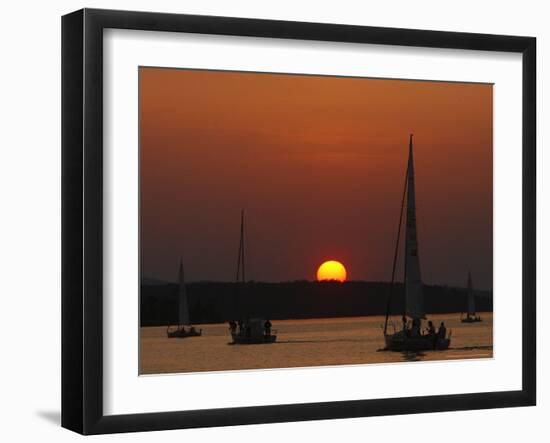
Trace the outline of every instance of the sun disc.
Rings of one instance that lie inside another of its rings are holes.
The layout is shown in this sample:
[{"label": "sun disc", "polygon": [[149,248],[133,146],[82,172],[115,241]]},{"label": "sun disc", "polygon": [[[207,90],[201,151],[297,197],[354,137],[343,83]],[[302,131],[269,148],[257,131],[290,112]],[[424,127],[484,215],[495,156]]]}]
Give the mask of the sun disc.
[{"label": "sun disc", "polygon": [[317,271],[317,280],[320,281],[335,280],[341,282],[346,281],[347,276],[347,272],[344,266],[341,262],[334,260],[326,261],[320,265]]}]

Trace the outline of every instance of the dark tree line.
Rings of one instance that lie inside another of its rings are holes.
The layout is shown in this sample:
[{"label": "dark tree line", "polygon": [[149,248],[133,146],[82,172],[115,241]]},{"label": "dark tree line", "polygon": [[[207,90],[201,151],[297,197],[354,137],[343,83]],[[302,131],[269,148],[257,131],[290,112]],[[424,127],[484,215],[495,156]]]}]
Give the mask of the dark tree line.
[{"label": "dark tree line", "polygon": [[[191,321],[196,324],[203,323],[217,323],[241,317],[260,317],[274,319],[291,319],[380,315],[385,314],[391,284],[380,282],[321,282],[297,281],[277,283],[250,282],[243,284],[216,282],[205,282],[189,283],[186,287],[188,296]],[[174,284],[141,285],[140,312],[142,326],[157,326],[177,323],[177,302],[178,286]],[[462,312],[466,310],[466,289],[426,285],[424,289],[426,313],[439,313]],[[391,314],[398,315],[404,312],[405,299],[403,286],[399,284],[394,287],[391,308]],[[493,310],[492,291],[476,291],[476,308],[480,312]]]}]

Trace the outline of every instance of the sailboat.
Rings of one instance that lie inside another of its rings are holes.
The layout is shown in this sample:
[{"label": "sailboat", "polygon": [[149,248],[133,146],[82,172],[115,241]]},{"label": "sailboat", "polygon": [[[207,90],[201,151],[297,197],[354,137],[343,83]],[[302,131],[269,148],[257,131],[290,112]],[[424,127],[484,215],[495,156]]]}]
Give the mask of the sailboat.
[{"label": "sailboat", "polygon": [[468,276],[468,280],[467,287],[468,285],[467,302],[467,316],[461,319],[461,323],[466,323],[481,322],[482,320],[480,316],[476,315],[475,300],[475,294],[473,288],[471,273],[469,271]]},{"label": "sailboat", "polygon": [[[167,338],[182,338],[200,336],[203,334],[201,329],[197,331],[192,325],[191,327],[189,312],[188,301],[184,276],[183,262],[180,259],[180,263],[178,277],[179,286],[178,291],[178,325],[176,329],[172,331],[170,324],[167,328]],[[189,329],[185,329],[185,326],[189,326]]]},{"label": "sailboat", "polygon": [[[413,152],[413,136],[411,133],[409,141],[409,155],[400,213],[397,237],[393,262],[390,297],[388,299],[385,322],[383,332],[387,350],[402,351],[443,350],[448,348],[450,344],[450,336],[447,336],[445,328],[436,334],[433,328],[431,333],[423,334],[421,327],[422,320],[426,319],[424,304],[423,286],[421,275],[417,231],[415,191],[415,182]],[[388,334],[388,322],[390,313],[392,293],[395,285],[395,274],[399,248],[401,229],[405,199],[406,203],[404,273],[404,283],[406,299],[406,307],[403,316],[403,327],[401,331],[397,331],[392,334]]]},{"label": "sailboat", "polygon": [[[277,336],[277,331],[272,329],[272,324],[268,319],[260,318],[250,318],[243,310],[242,303],[236,303],[239,297],[237,292],[235,306],[236,313],[239,317],[239,321],[231,320],[229,323],[233,344],[262,344],[275,343]],[[245,253],[244,230],[244,209],[241,213],[240,238],[236,278],[236,289],[237,291],[243,287],[245,283]]]}]

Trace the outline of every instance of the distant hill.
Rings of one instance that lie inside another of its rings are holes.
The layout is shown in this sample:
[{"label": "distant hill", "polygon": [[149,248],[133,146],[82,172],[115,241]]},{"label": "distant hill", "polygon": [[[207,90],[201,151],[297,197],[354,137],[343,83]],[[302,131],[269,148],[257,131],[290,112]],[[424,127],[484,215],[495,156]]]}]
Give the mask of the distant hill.
[{"label": "distant hill", "polygon": [[[249,282],[238,287],[235,283],[219,282],[202,282],[190,283],[186,285],[190,309],[190,316],[193,323],[218,323],[243,316],[252,317],[259,316],[272,319],[289,319],[381,315],[385,314],[388,296],[392,285],[385,282],[321,282],[297,281],[279,283]],[[140,306],[141,326],[154,326],[177,323],[177,302],[178,284],[167,283],[152,279],[147,279],[142,281]],[[466,289],[431,285],[424,286],[426,312],[433,313],[463,312],[466,308]],[[392,301],[391,314],[398,315],[403,312],[405,301],[403,284],[396,284]],[[476,291],[476,304],[478,312],[493,311],[492,291]]]},{"label": "distant hill", "polygon": [[154,278],[152,278],[144,277],[143,279],[142,277],[141,285],[144,286],[153,286],[166,285],[170,284],[169,282],[162,280]]}]

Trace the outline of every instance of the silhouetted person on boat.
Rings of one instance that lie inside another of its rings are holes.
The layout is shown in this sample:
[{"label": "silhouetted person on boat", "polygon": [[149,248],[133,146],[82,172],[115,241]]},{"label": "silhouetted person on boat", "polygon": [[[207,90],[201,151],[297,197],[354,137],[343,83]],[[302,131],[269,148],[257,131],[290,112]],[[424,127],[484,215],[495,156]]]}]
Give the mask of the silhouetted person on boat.
[{"label": "silhouetted person on boat", "polygon": [[433,349],[436,349],[438,337],[436,333],[436,330],[434,326],[432,321],[428,321],[428,327],[427,334],[433,341]]},{"label": "silhouetted person on boat", "polygon": [[270,321],[271,320],[266,320],[264,324],[265,334],[266,336],[270,336],[271,335],[271,331],[272,325]]},{"label": "silhouetted person on boat", "polygon": [[411,332],[411,336],[419,336],[421,335],[420,324],[420,320],[418,319],[413,319],[412,323]]},{"label": "silhouetted person on boat", "polygon": [[444,322],[441,322],[438,332],[438,338],[442,340],[444,340],[446,336],[446,328],[444,324]]},{"label": "silhouetted person on boat", "polygon": [[408,324],[407,319],[405,315],[403,315],[402,318],[402,327],[403,333],[405,336],[406,337],[410,337],[411,335],[411,329],[408,328]]}]

